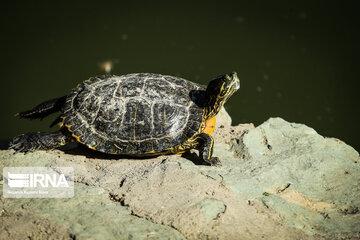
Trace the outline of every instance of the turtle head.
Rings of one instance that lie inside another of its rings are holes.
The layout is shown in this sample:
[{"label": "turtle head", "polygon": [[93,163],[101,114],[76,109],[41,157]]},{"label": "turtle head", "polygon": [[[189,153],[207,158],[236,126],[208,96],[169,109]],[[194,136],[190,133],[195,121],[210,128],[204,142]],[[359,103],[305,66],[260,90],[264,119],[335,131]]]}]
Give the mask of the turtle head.
[{"label": "turtle head", "polygon": [[205,109],[206,119],[210,119],[214,117],[220,110],[224,104],[232,95],[235,92],[240,88],[240,82],[237,76],[237,72],[233,72],[228,74],[222,75],[212,80],[208,85],[206,91]]}]

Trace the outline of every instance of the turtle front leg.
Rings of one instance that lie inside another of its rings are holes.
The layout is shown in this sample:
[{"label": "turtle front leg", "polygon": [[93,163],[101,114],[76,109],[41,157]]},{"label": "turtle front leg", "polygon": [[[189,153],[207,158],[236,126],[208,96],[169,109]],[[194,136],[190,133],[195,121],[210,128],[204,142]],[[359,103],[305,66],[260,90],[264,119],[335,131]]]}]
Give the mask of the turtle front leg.
[{"label": "turtle front leg", "polygon": [[208,163],[211,165],[219,165],[220,167],[221,163],[220,160],[216,157],[212,157],[213,151],[214,141],[211,135],[205,133],[201,133],[197,135],[196,135],[193,141],[197,146],[196,148],[197,150],[198,148],[200,157],[207,163]]},{"label": "turtle front leg", "polygon": [[18,152],[32,152],[38,150],[51,150],[66,144],[70,141],[70,136],[65,133],[60,130],[60,131],[48,133],[44,132],[34,132],[20,135],[14,138],[10,143],[9,149],[13,149]]}]

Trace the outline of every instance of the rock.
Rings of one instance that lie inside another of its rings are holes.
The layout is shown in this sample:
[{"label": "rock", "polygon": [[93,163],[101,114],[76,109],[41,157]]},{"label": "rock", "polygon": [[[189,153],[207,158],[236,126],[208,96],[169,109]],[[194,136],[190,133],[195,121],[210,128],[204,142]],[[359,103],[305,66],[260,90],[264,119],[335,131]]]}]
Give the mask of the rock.
[{"label": "rock", "polygon": [[[360,163],[359,154],[351,147],[336,138],[325,138],[316,133],[316,131],[302,124],[289,123],[280,118],[271,118],[263,124],[240,137],[232,147],[240,162],[241,173],[230,174],[225,180],[237,195],[249,199],[258,199],[271,208],[281,214],[286,225],[302,229],[306,232],[312,234],[330,234],[353,233],[360,231],[360,215],[357,210],[360,205]],[[350,209],[355,209],[352,214],[344,214]]]},{"label": "rock", "polygon": [[231,139],[235,138],[239,136],[244,132],[250,129],[251,129],[255,128],[253,124],[252,123],[248,124],[240,124],[236,126],[231,126],[232,120],[231,118],[224,108],[222,108],[220,112],[216,115],[216,126],[214,131],[212,135],[214,139],[216,144],[223,143],[230,143]]},{"label": "rock", "polygon": [[214,134],[215,144],[214,155],[220,158],[223,165],[219,167],[205,166],[197,163],[196,151],[181,156],[177,155],[161,156],[147,159],[128,159],[100,154],[86,149],[29,153],[25,155],[8,150],[0,152],[0,167],[21,166],[48,166],[73,167],[75,174],[75,197],[68,199],[9,199],[1,197],[0,208],[2,212],[0,220],[0,237],[15,238],[19,232],[8,231],[16,226],[15,216],[20,212],[24,222],[31,218],[37,221],[31,225],[33,232],[25,229],[20,238],[33,237],[44,238],[42,228],[50,228],[47,238],[111,239],[245,239],[358,239],[360,230],[360,166],[359,154],[352,148],[339,140],[320,136],[313,129],[301,124],[289,123],[279,118],[272,118],[256,128],[251,124],[235,126],[230,126],[231,120],[224,110],[217,118],[217,124]]}]

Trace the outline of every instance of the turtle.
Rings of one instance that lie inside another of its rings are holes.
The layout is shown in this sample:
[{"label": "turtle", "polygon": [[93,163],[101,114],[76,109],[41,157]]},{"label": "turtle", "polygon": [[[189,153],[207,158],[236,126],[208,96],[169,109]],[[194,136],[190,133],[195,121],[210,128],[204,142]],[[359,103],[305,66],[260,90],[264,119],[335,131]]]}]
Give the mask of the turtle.
[{"label": "turtle", "polygon": [[60,129],[54,132],[32,132],[14,137],[10,143],[9,148],[19,152],[31,152],[39,150],[52,150],[75,140],[91,149],[107,154],[128,155],[140,157],[182,153],[194,149],[199,150],[199,157],[209,165],[220,165],[219,159],[212,156],[214,141],[211,135],[215,125],[215,117],[229,97],[240,88],[240,82],[236,72],[232,72],[215,78],[206,86],[179,77],[150,73],[133,73],[120,76],[112,75],[105,75],[92,77],[77,86],[68,95],[46,101],[29,110],[17,114],[20,118],[33,119],[41,119],[53,113],[60,112],[60,114],[50,126],[59,125]]}]

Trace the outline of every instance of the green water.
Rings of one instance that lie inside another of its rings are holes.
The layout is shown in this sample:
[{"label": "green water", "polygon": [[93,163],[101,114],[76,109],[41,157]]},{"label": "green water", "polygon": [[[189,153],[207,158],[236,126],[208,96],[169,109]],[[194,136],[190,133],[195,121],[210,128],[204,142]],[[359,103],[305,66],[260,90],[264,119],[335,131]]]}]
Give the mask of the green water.
[{"label": "green water", "polygon": [[360,8],[357,2],[323,1],[284,1],[222,2],[217,4],[206,2],[194,2],[190,4],[149,2],[143,3],[126,1],[116,4],[60,1],[55,5],[36,3],[10,3],[2,7],[1,24],[1,93],[0,98],[2,113],[0,139],[5,139],[29,131],[46,131],[53,118],[37,121],[20,120],[13,116],[16,112],[29,109],[42,101],[67,94],[78,83],[92,76],[103,73],[97,64],[106,60],[114,61],[112,73],[118,75],[135,72],[153,72],[180,76],[193,81],[205,84],[215,76],[237,70],[241,83],[241,88],[226,105],[234,124],[251,122],[257,125],[271,117],[281,117],[288,121],[304,123],[326,136],[339,138],[359,150],[360,116],[358,95],[359,87],[359,44],[357,15]]}]

